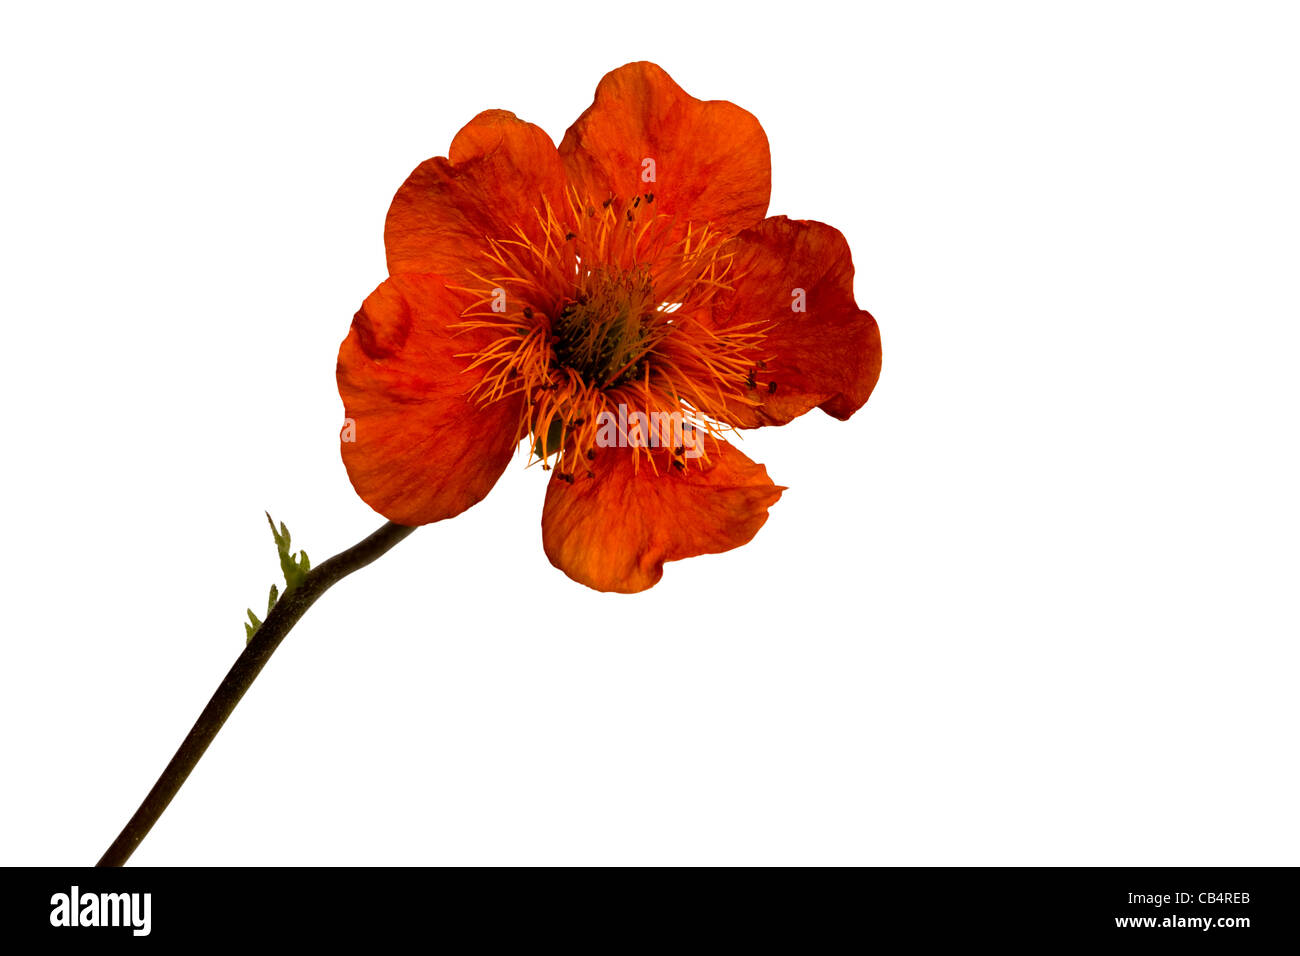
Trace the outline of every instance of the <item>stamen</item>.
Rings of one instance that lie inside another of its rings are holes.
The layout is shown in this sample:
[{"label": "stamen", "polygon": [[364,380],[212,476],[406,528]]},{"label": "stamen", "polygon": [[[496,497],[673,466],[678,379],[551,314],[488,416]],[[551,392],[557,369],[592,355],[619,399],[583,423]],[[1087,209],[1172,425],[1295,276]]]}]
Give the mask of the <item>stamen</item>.
[{"label": "stamen", "polygon": [[[756,370],[767,367],[761,351],[766,330],[753,323],[717,331],[708,312],[714,297],[734,283],[732,246],[707,226],[688,222],[681,236],[673,240],[675,217],[647,212],[632,229],[641,195],[619,213],[613,195],[596,206],[572,191],[567,197],[570,224],[561,221],[547,200],[537,209],[532,232],[516,227],[508,237],[489,239],[485,267],[469,275],[477,286],[459,289],[473,297],[453,331],[481,330],[492,335],[487,345],[461,356],[483,374],[470,393],[482,405],[519,395],[524,400],[516,437],[532,437],[530,459],[550,470],[550,459],[595,461],[602,413],[644,412],[652,434],[619,435],[659,469],[651,452],[656,446],[672,449],[674,469],[684,471],[689,460],[708,462],[707,442],[716,442],[731,427],[723,424],[743,408],[758,406]],[[684,446],[657,432],[666,416],[676,413],[680,429],[691,429],[702,454],[683,462]],[[506,313],[494,312],[502,289],[506,291]],[[573,469],[557,470],[556,478],[572,483]],[[647,207],[655,195],[645,193]]]}]

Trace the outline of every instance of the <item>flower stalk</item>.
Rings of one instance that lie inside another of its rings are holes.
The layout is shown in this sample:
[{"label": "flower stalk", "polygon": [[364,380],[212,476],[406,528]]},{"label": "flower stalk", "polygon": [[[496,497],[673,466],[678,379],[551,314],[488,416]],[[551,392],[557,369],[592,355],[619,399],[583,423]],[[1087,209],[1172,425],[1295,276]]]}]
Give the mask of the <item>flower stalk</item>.
[{"label": "flower stalk", "polygon": [[388,522],[361,542],[327,560],[312,570],[294,587],[277,600],[225,677],[157,781],[133,816],[99,861],[97,867],[123,866],[173,799],[239,702],[287,634],[322,594],[340,580],[376,560],[413,532],[415,528]]}]

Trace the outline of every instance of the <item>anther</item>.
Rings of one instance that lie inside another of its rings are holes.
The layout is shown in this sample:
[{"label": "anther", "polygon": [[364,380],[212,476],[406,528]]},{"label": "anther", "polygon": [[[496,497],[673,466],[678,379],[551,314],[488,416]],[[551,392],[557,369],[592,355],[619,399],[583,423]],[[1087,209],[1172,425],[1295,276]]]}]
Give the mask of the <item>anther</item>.
[{"label": "anther", "polygon": [[525,306],[523,310],[524,317],[531,320],[534,316],[533,310],[529,307]]},{"label": "anther", "polygon": [[769,394],[776,394],[778,386],[777,381],[770,381],[768,384],[768,390]]}]

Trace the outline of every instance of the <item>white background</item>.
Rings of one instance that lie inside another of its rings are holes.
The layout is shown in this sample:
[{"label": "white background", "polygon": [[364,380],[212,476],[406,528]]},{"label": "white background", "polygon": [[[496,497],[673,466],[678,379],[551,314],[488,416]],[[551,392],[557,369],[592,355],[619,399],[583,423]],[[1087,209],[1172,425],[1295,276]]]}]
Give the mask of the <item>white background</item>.
[{"label": "white background", "polygon": [[1297,362],[1297,34],[1293,8],[1260,4],[667,4],[212,5],[8,5],[0,27],[4,654],[0,674],[0,864],[90,864],[126,821],[243,645],[243,608],[261,606],[278,569],[262,509],[283,520],[317,563],[381,523],[353,493],[339,458],[335,353],[361,300],[384,276],[382,221],[396,186],[482,108],[507,107],[560,139],[608,69],[652,58],[695,96],[736,101],[763,122],[773,150],[772,213],[829,221],[848,236],[857,266],[856,296],[882,326],[885,371],[869,406],[845,424],[819,414],[747,436],[743,449],[789,489],[750,546],[668,566],[660,586],[635,597],[591,593],[549,566],[539,540],[544,475],[518,461],[483,504],[424,530],[326,596],[291,634],[134,860],[140,864],[1293,864],[1297,863]]}]

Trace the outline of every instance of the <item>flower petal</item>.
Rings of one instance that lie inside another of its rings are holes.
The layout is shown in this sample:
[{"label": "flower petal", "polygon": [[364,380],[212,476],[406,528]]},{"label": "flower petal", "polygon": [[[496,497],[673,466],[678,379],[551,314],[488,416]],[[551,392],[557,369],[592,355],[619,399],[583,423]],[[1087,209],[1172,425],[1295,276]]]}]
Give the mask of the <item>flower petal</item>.
[{"label": "flower petal", "polygon": [[517,398],[482,406],[467,394],[481,378],[482,370],[467,371],[468,360],[455,357],[483,345],[480,334],[454,334],[447,326],[459,321],[463,303],[435,276],[399,275],[388,279],[366,299],[340,349],[337,370],[338,387],[351,425],[345,425],[341,449],[347,472],[359,496],[384,517],[403,525],[425,524],[457,515],[483,498],[499,478],[517,446],[516,429],[522,412]]},{"label": "flower petal", "polygon": [[543,234],[536,217],[545,200],[558,207],[565,199],[564,173],[554,143],[544,131],[504,110],[492,110],[479,114],[457,134],[449,150],[449,158],[436,157],[417,166],[395,195],[384,226],[389,273],[437,273],[454,283],[463,282],[467,270],[483,271],[488,239],[515,239],[515,226],[523,228],[531,240],[539,240]]},{"label": "flower petal", "polygon": [[597,590],[629,593],[645,590],[661,579],[663,563],[702,554],[725,552],[748,542],[766,521],[768,508],[780,498],[783,488],[772,483],[765,469],[723,441],[707,457],[685,462],[685,469],[675,469],[668,450],[654,450],[657,474],[644,452],[629,448],[603,448],[592,463],[594,478],[575,477],[571,484],[554,476],[547,490],[542,519],[544,549],[550,561],[572,579]]},{"label": "flower petal", "polygon": [[[701,101],[684,92],[657,64],[637,61],[608,73],[598,85],[593,103],[566,132],[559,149],[571,182],[589,202],[601,202],[613,195],[624,205],[640,194],[653,193],[653,203],[645,208],[679,217],[673,239],[685,234],[687,222],[711,223],[714,230],[729,236],[764,219],[770,195],[771,167],[768,140],[755,116],[727,101]],[[653,161],[654,181],[645,181],[647,159]]]},{"label": "flower petal", "polygon": [[736,237],[730,289],[719,293],[712,303],[712,325],[719,330],[752,322],[769,328],[761,346],[767,366],[755,372],[755,387],[749,395],[762,403],[756,408],[737,406],[728,421],[741,427],[783,424],[817,406],[836,418],[847,419],[868,400],[882,369],[879,329],[872,315],[857,306],[853,293],[854,268],[846,239],[834,227],[815,221],[791,220],[783,216],[768,219]]}]

